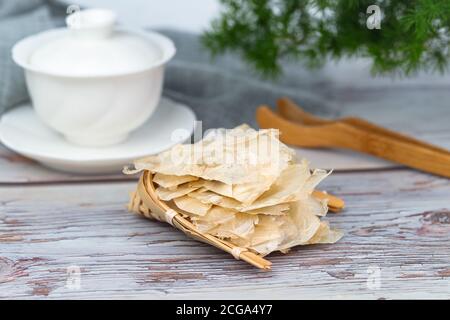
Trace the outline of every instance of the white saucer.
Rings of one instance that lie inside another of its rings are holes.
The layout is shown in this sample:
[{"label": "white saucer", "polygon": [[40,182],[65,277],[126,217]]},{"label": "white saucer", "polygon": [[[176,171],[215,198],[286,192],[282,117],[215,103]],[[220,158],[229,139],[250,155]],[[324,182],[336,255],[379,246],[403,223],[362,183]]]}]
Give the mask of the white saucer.
[{"label": "white saucer", "polygon": [[196,115],[186,106],[167,99],[162,99],[156,111],[146,123],[130,135],[127,140],[117,145],[99,148],[82,147],[67,142],[62,136],[48,128],[40,121],[29,103],[20,106],[4,114],[0,120],[0,141],[11,150],[37,161],[48,167],[63,171],[94,174],[120,172],[125,164],[129,163],[134,159],[161,152],[176,144],[186,141],[191,135],[195,126]]}]

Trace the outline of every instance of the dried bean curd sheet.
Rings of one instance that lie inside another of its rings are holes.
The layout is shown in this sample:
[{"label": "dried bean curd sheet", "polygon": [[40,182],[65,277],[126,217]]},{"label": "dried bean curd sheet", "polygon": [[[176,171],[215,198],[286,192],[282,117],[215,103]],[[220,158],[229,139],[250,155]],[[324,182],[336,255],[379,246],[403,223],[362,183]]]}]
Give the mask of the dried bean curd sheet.
[{"label": "dried bean curd sheet", "polygon": [[245,248],[263,256],[275,251],[287,252],[293,246],[321,243],[334,243],[342,237],[342,232],[331,228],[327,222],[321,220],[328,211],[326,200],[319,200],[312,196],[313,189],[330,173],[323,170],[310,170],[308,162],[304,159],[297,159],[294,151],[279,141],[277,129],[255,130],[244,124],[233,129],[215,129],[202,140],[194,144],[177,145],[171,149],[156,155],[137,160],[133,164],[134,168],[125,168],[124,173],[131,174],[146,170],[154,174],[153,181],[157,186],[156,193],[158,197],[192,223],[199,232],[206,233],[228,241],[239,247]]}]

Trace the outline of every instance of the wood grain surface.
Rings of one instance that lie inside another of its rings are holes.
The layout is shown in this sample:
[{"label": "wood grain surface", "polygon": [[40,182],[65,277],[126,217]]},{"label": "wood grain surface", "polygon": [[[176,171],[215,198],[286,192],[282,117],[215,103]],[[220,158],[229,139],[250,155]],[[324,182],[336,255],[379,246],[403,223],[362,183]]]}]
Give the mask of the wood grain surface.
[{"label": "wood grain surface", "polygon": [[[192,240],[168,225],[147,220],[126,212],[127,193],[134,188],[134,182],[111,182],[8,186],[0,187],[1,200],[0,229],[1,256],[0,261],[0,298],[7,298],[187,298],[394,298],[449,298],[450,286],[450,216],[449,204],[450,186],[447,180],[408,170],[384,171],[334,174],[324,184],[325,189],[345,198],[347,202],[347,209],[343,214],[329,215],[328,219],[332,224],[345,231],[345,237],[336,245],[319,245],[296,248],[286,255],[278,254],[271,256],[274,271],[266,272],[257,270],[240,261],[236,261],[218,250]],[[71,266],[78,266],[81,271],[81,289],[67,288],[67,269]],[[370,270],[380,270],[380,287],[371,285]]]},{"label": "wood grain surface", "polygon": [[[260,271],[213,248],[190,239],[169,225],[147,220],[127,212],[125,207],[129,192],[133,190],[138,177],[124,177],[120,174],[104,176],[78,176],[49,170],[0,146],[0,299],[67,298],[173,298],[177,299],[234,298],[314,299],[325,298],[381,299],[400,298],[450,298],[450,180],[391,165],[361,165],[361,159],[345,161],[340,158],[345,170],[335,172],[319,187],[345,199],[347,207],[341,214],[327,216],[330,223],[346,232],[344,238],[335,245],[317,245],[295,248],[287,255],[271,254],[272,272]],[[372,88],[369,80],[357,86],[339,85],[323,93],[341,107],[342,115],[353,114],[450,149],[450,90],[445,86],[426,86],[409,82],[405,85],[384,85],[377,82]],[[333,167],[333,151],[325,151],[319,166]]]}]

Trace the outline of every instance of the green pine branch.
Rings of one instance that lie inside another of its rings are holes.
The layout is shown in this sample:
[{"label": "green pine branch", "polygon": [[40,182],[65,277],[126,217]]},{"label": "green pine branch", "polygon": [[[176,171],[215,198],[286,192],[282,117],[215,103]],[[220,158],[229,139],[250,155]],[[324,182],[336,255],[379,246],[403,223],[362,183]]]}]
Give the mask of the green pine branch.
[{"label": "green pine branch", "polygon": [[[410,75],[420,70],[444,72],[448,66],[450,33],[450,0],[276,0],[221,0],[223,7],[220,17],[212,22],[210,29],[203,34],[202,41],[214,56],[229,51],[238,52],[253,68],[265,76],[272,77],[279,75],[282,71],[281,63],[285,58],[301,61],[312,67],[321,65],[328,59],[339,59],[343,57],[366,57],[371,59],[374,73],[394,73],[402,75]],[[382,10],[381,30],[366,28],[366,8],[376,3]]]}]

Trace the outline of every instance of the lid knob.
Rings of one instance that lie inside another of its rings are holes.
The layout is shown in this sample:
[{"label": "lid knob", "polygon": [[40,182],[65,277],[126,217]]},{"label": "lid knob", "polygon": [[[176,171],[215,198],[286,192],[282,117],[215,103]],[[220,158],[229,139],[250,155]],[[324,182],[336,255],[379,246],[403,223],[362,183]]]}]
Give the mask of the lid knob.
[{"label": "lid knob", "polygon": [[67,15],[66,22],[68,28],[75,31],[77,35],[79,35],[96,38],[101,37],[106,37],[110,35],[114,29],[114,25],[116,21],[116,15],[113,11],[106,9],[88,9],[86,10],[76,11],[68,16]]}]

